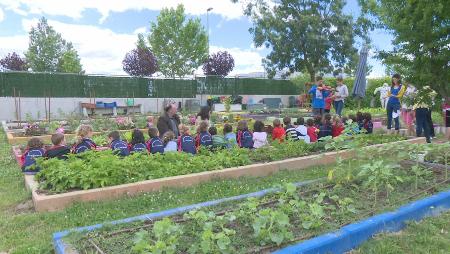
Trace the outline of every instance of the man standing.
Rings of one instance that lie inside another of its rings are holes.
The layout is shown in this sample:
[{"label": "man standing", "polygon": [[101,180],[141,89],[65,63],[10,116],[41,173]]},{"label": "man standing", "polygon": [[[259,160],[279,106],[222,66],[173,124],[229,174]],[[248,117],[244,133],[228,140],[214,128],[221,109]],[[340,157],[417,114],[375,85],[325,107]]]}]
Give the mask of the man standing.
[{"label": "man standing", "polygon": [[180,124],[180,118],[177,114],[177,107],[176,103],[170,103],[164,107],[164,112],[159,118],[157,123],[157,127],[161,137],[169,130],[174,132],[176,138],[177,137],[179,136],[179,131],[178,127]]},{"label": "man standing", "polygon": [[348,95],[349,95],[347,86],[343,83],[343,79],[342,77],[338,77],[337,79],[337,83],[336,92],[334,98],[334,107],[337,115],[341,116],[342,115],[342,111],[344,107],[344,102],[346,97],[347,99]]},{"label": "man standing", "polygon": [[316,84],[312,86],[308,93],[312,95],[312,103],[313,115],[316,116],[320,116],[324,113],[325,101],[323,91],[323,81],[322,77],[318,76],[317,78],[316,76]]}]

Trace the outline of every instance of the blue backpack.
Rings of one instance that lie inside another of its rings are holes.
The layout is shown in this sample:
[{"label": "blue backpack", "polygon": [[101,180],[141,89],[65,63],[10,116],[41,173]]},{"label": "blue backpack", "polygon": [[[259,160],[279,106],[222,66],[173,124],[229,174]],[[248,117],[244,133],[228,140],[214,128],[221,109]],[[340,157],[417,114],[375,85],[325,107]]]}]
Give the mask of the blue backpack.
[{"label": "blue backpack", "polygon": [[178,151],[187,152],[187,153],[196,154],[196,149],[194,139],[189,135],[183,135],[179,137],[178,142]]},{"label": "blue backpack", "polygon": [[38,149],[32,149],[25,152],[24,155],[23,163],[22,167],[22,171],[26,172],[30,171],[31,172],[36,172],[40,170],[37,167],[36,170],[29,170],[29,166],[30,167],[36,163],[35,158],[42,157],[43,157],[45,153],[44,149],[40,148]]},{"label": "blue backpack", "polygon": [[237,136],[237,142],[240,148],[253,148],[254,143],[253,140],[253,136],[251,132],[247,130],[243,131],[238,131]]},{"label": "blue backpack", "polygon": [[212,136],[207,132],[202,132],[198,134],[196,140],[197,147],[202,146],[206,146],[208,147],[213,145]]},{"label": "blue backpack", "polygon": [[163,141],[158,137],[154,137],[156,138],[151,138],[147,143],[147,145],[148,149],[151,154],[160,153],[164,153],[164,146]]},{"label": "blue backpack", "polygon": [[110,146],[113,151],[118,155],[123,156],[128,156],[130,153],[128,146],[128,145],[125,141],[121,140],[113,140]]},{"label": "blue backpack", "polygon": [[76,144],[73,149],[73,152],[76,154],[84,152],[88,150],[95,149],[96,147],[96,145],[91,139],[85,138],[83,139],[82,139],[80,143]]},{"label": "blue backpack", "polygon": [[131,146],[131,152],[146,152],[147,150],[147,145],[143,143],[138,143]]}]

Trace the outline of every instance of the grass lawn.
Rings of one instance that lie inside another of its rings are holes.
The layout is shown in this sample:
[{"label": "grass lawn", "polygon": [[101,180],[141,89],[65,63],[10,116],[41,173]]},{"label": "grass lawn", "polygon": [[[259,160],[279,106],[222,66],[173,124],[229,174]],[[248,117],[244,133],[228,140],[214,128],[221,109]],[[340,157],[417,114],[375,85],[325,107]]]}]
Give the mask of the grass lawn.
[{"label": "grass lawn", "polygon": [[26,209],[22,204],[30,204],[31,196],[25,188],[22,174],[11,154],[11,147],[7,144],[5,132],[0,132],[0,252],[5,251],[9,253],[52,253],[53,249],[52,242],[52,233],[66,229],[94,224],[143,214],[224,197],[237,195],[256,191],[273,186],[282,182],[295,182],[327,176],[327,167],[311,168],[307,170],[293,171],[285,171],[263,178],[245,178],[230,180],[219,180],[184,189],[169,189],[159,192],[144,194],[130,198],[126,198],[104,202],[78,203],[62,211],[46,213],[37,213],[30,209]]},{"label": "grass lawn", "polygon": [[450,253],[450,212],[447,212],[437,217],[431,217],[419,222],[410,222],[407,228],[402,231],[395,233],[383,234],[377,235],[374,239],[369,241],[362,245],[359,249],[352,252],[352,254],[362,253],[379,254],[415,253],[432,254],[439,254]]}]

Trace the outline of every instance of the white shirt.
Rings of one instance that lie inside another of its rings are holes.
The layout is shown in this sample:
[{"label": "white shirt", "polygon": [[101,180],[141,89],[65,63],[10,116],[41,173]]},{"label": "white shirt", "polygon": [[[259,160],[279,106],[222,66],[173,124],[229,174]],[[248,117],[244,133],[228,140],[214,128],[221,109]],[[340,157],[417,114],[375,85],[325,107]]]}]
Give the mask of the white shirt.
[{"label": "white shirt", "polygon": [[349,95],[347,86],[344,84],[340,85],[339,84],[336,88],[336,92],[335,95],[337,96],[339,96],[334,99],[336,101],[344,101],[347,96],[348,98],[348,94]]},{"label": "white shirt", "polygon": [[298,127],[297,125],[296,131],[297,131],[299,135],[298,134],[298,139],[304,140],[306,143],[310,143],[310,138],[307,134],[307,127],[303,125],[299,125]]},{"label": "white shirt", "polygon": [[253,134],[254,148],[259,148],[268,144],[267,139],[267,133],[265,132],[254,132]]},{"label": "white shirt", "polygon": [[375,95],[378,92],[380,92],[380,99],[385,99],[383,98],[387,97],[388,92],[390,91],[390,87],[388,86],[381,86],[377,88],[376,88],[374,92]]}]

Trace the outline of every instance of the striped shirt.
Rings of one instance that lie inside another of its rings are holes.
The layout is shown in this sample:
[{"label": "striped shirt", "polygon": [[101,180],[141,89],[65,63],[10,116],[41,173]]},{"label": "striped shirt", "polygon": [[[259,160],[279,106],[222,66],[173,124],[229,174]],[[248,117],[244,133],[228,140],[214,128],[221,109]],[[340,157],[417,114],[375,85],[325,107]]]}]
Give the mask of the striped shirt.
[{"label": "striped shirt", "polygon": [[294,126],[290,125],[287,125],[285,129],[286,133],[286,140],[297,141],[298,139],[298,135],[297,131]]}]

